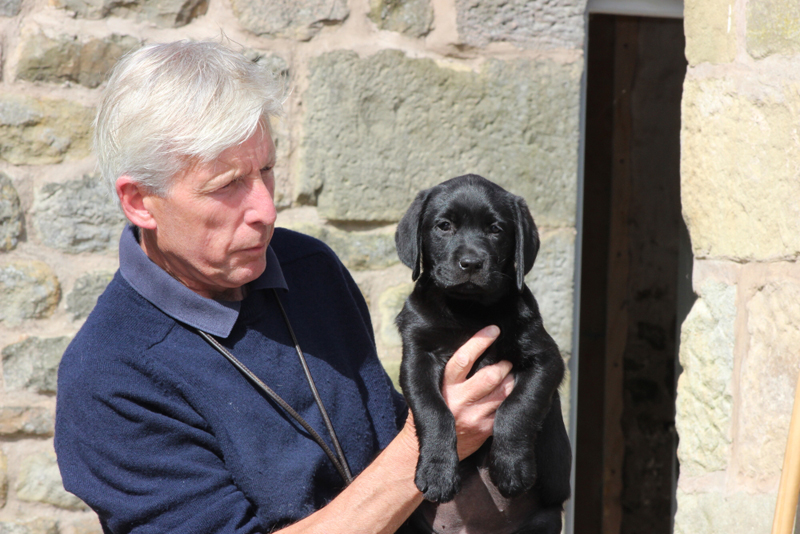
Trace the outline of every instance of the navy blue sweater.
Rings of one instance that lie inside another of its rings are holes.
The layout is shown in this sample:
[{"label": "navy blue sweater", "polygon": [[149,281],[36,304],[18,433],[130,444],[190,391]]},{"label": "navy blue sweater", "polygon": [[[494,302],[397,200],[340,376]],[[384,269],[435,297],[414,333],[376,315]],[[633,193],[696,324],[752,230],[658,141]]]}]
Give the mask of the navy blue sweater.
[{"label": "navy blue sweater", "polygon": [[[105,532],[245,533],[266,532],[305,517],[331,500],[343,487],[342,479],[317,444],[296,424],[191,329],[146,299],[118,272],[64,355],[59,371],[55,444],[64,485],[98,513]],[[270,245],[279,261],[289,291],[278,290],[354,475],[362,470],[395,436],[406,410],[377,359],[368,311],[358,288],[332,251],[320,241],[278,228]],[[242,304],[229,335],[220,341],[238,358],[291,405],[331,444],[271,290],[251,290]]]}]

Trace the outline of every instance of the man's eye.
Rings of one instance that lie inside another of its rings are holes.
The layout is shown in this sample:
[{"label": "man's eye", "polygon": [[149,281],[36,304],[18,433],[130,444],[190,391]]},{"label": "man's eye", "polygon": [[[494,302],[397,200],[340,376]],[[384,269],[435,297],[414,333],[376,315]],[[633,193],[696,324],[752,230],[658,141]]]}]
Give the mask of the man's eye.
[{"label": "man's eye", "polygon": [[229,189],[241,182],[241,178],[236,178],[228,182],[219,188],[220,190],[224,190]]}]

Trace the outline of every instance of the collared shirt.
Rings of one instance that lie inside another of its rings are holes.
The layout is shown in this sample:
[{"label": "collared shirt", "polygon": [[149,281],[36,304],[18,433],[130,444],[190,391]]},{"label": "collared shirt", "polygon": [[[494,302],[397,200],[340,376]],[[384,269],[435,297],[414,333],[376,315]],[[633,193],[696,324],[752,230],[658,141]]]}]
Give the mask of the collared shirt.
[{"label": "collared shirt", "polygon": [[[203,298],[184,287],[147,258],[130,228],[124,231],[120,246],[120,269],[64,354],[59,368],[55,444],[64,487],[85,501],[98,514],[105,533],[251,534],[268,532],[307,516],[337,496],[344,482],[321,448],[287,415],[197,334],[197,326],[216,335],[226,348],[297,411],[332,446],[304,376],[276,299],[281,298],[353,474],[357,475],[394,436],[405,418],[406,408],[377,359],[368,309],[358,288],[335,254],[317,239],[277,228],[270,244],[266,272],[252,284],[241,303],[226,303]],[[280,286],[287,291],[262,290]]]},{"label": "collared shirt", "polygon": [[[178,321],[218,337],[227,338],[232,330],[241,309],[241,301],[216,300],[203,297],[188,288],[148,258],[138,242],[138,228],[127,225],[122,234],[119,245],[120,273],[127,282],[141,295],[163,312]],[[288,289],[279,261],[272,247],[268,247],[266,269],[259,277],[248,285],[248,290],[256,290],[272,288]]]}]

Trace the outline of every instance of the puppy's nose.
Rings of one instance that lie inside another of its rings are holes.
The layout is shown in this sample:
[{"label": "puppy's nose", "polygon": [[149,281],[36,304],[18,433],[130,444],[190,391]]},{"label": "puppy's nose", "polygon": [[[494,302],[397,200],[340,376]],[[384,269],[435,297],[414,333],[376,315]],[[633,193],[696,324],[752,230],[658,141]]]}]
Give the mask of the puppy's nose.
[{"label": "puppy's nose", "polygon": [[483,265],[483,260],[473,257],[466,256],[459,260],[459,265],[462,270],[473,272],[481,269]]}]

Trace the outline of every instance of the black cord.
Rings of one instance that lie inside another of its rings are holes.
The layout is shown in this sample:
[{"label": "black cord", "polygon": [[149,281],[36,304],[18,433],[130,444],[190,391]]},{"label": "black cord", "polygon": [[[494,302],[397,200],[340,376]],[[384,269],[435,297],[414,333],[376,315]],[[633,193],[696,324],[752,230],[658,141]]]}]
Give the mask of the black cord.
[{"label": "black cord", "polygon": [[347,486],[353,479],[337,437],[310,373],[304,356],[300,348],[286,313],[275,291],[273,291],[289,330],[316,403],[320,410],[335,447],[337,455],[331,450],[320,435],[311,427],[309,423],[275,392],[261,380],[213,337],[200,329],[195,329],[209,344],[224,356],[241,372],[263,391],[266,395],[280,406],[283,410],[302,426],[326,454],[344,481]]},{"label": "black cord", "polygon": [[319,394],[296,336],[294,332],[286,312],[276,290],[273,287],[273,294],[278,304],[288,329],[297,353],[316,403],[322,415],[326,427],[328,431],[341,464],[346,474],[345,480],[349,484],[352,480],[352,476],[343,451],[330,419]]}]

